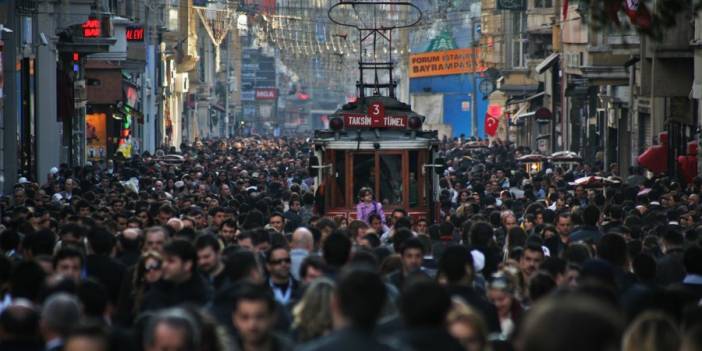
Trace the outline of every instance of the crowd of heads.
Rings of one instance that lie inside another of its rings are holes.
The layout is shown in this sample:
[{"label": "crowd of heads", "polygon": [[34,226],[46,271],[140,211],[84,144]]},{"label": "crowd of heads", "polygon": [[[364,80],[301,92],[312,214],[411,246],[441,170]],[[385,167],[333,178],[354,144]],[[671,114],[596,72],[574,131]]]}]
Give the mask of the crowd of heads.
[{"label": "crowd of heads", "polygon": [[[374,197],[372,188],[359,191],[356,217],[331,216],[324,212],[324,195],[315,168],[308,168],[314,146],[304,139],[252,137],[203,141],[169,150],[80,167],[57,166],[42,180],[21,179],[10,194],[0,198],[0,349],[14,350],[328,350],[627,350],[669,350],[702,351],[702,228],[700,224],[702,177],[686,185],[671,177],[649,176],[634,168],[624,177],[600,162],[564,166],[546,162],[535,169],[518,162],[518,157],[531,151],[501,141],[484,148],[460,139],[442,141],[437,152],[448,162],[432,193],[422,194],[437,201],[436,209],[421,214]],[[584,177],[598,177],[599,182],[579,182]]]}]

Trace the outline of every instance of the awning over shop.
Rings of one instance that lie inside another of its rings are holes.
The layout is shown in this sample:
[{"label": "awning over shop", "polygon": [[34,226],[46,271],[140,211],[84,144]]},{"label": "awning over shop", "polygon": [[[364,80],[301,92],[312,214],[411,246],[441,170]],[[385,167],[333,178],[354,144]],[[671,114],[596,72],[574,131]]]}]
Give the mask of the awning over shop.
[{"label": "awning over shop", "polygon": [[222,106],[218,104],[211,104],[211,107],[214,109],[224,113],[226,111],[225,107]]},{"label": "awning over shop", "polygon": [[553,53],[546,58],[534,68],[536,70],[538,74],[542,74],[556,63],[559,57],[559,53]]},{"label": "awning over shop", "polygon": [[589,92],[590,87],[585,85],[581,85],[570,83],[566,88],[565,92],[565,96],[568,97],[581,97],[586,96],[590,93]]},{"label": "awning over shop", "polygon": [[541,92],[534,94],[522,99],[517,99],[509,101],[508,101],[507,105],[513,104],[517,104],[527,102],[542,96],[546,94],[544,93],[546,92],[542,91]]},{"label": "awning over shop", "polygon": [[628,82],[629,77],[627,72],[623,65],[615,65],[609,66],[584,66],[580,67],[583,77],[598,85],[614,85],[614,83]]},{"label": "awning over shop", "polygon": [[539,84],[534,84],[532,85],[503,85],[498,89],[504,93],[509,96],[525,96],[536,93],[539,89]]}]

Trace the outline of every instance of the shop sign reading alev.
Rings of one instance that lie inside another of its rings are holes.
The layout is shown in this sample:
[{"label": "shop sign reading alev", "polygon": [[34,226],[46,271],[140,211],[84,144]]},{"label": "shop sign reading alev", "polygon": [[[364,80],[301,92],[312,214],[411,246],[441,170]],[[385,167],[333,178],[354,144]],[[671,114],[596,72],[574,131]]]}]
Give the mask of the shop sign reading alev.
[{"label": "shop sign reading alev", "polygon": [[127,27],[126,32],[126,37],[127,41],[138,41],[140,42],[144,40],[144,28],[135,26],[133,27]]},{"label": "shop sign reading alev", "polygon": [[344,120],[344,126],[347,128],[407,128],[408,116],[386,116],[384,107],[380,102],[370,103],[367,114],[349,113],[343,113],[341,114]]}]

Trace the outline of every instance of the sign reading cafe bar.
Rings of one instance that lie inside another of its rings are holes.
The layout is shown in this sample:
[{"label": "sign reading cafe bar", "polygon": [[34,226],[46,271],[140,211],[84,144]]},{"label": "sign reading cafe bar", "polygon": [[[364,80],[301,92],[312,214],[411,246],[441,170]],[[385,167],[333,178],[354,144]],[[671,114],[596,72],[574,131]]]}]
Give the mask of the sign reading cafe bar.
[{"label": "sign reading cafe bar", "polygon": [[441,51],[436,51],[410,55],[410,70],[409,74],[410,78],[414,78],[435,76],[461,74],[479,72],[485,69],[479,60],[480,53],[479,49],[468,48],[466,49],[461,49]]}]

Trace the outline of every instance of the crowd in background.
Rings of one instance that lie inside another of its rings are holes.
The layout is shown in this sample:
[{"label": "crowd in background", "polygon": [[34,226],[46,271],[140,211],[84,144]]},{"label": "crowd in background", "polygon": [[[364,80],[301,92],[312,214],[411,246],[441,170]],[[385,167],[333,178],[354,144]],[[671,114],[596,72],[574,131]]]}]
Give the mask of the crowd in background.
[{"label": "crowd in background", "polygon": [[635,167],[617,182],[583,183],[575,181],[586,176],[618,177],[616,165],[584,164],[564,168],[547,162],[535,173],[515,160],[530,151],[499,140],[484,148],[461,139],[444,139],[439,149],[447,164],[438,185],[436,219],[408,216],[407,209],[391,207],[365,187],[358,195],[358,219],[326,216],[315,178],[308,169],[312,146],[306,139],[251,137],[197,142],[170,150],[76,168],[60,165],[39,181],[21,177],[13,192],[0,198],[0,350],[62,350],[73,351],[136,350],[160,351],[279,350],[669,350],[702,351],[702,232],[701,177],[686,185],[670,178],[648,176]]}]

